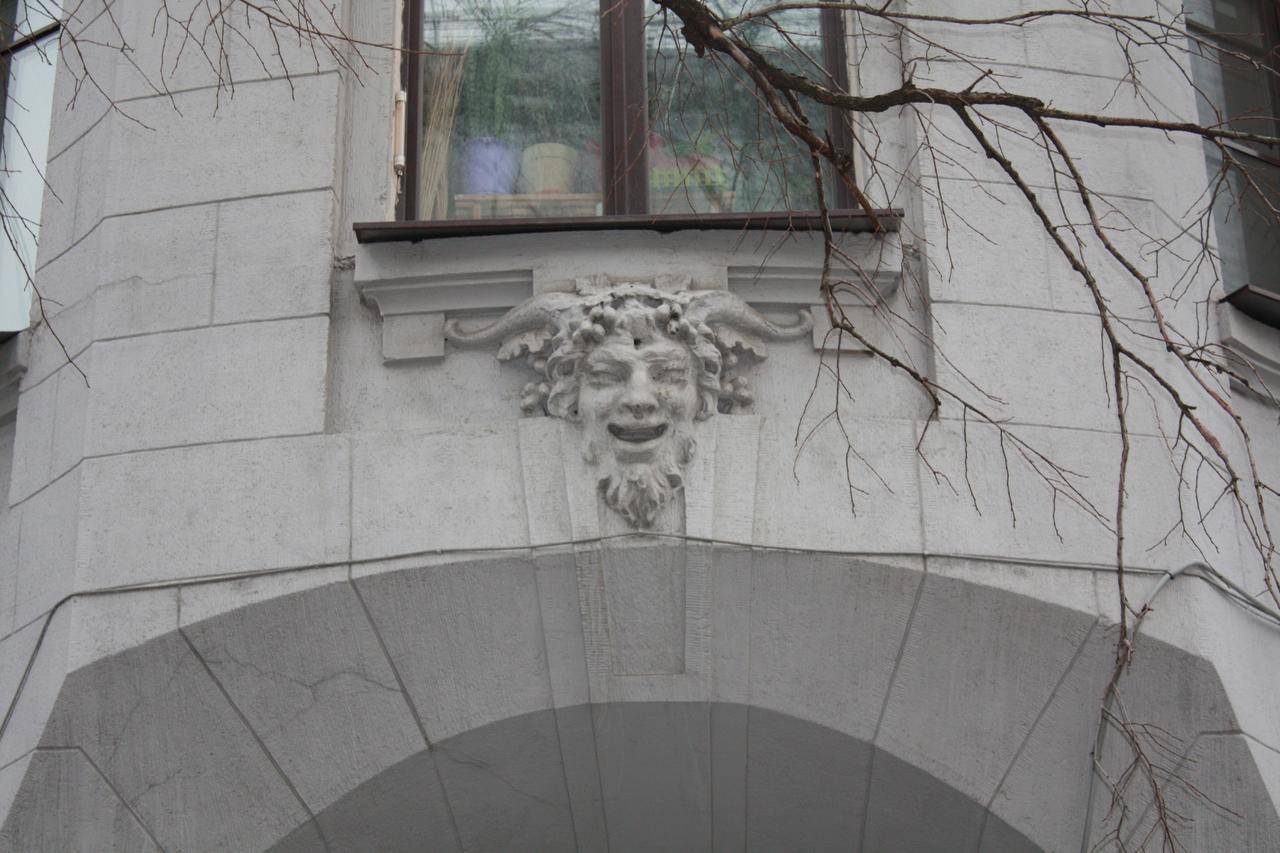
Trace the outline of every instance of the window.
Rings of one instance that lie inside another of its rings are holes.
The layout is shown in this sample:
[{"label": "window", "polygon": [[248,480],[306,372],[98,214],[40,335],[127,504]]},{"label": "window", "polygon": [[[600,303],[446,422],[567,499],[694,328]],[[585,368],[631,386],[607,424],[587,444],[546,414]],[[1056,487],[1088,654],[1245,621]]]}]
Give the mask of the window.
[{"label": "window", "polygon": [[[809,152],[771,119],[742,74],[722,61],[685,56],[677,21],[643,0],[415,0],[407,10],[407,161],[401,199],[401,218],[413,220],[465,220],[641,214],[695,215],[817,209]],[[778,61],[815,79],[844,86],[845,63],[840,11],[799,10],[747,24],[738,33]],[[843,151],[851,148],[847,119],[817,106],[809,119]],[[843,185],[829,187],[831,207],[848,207]]]},{"label": "window", "polygon": [[58,4],[52,0],[0,0],[0,116],[4,117],[0,145],[0,247],[0,336],[27,327],[32,293],[30,277],[34,274],[42,199],[58,41]]},{"label": "window", "polygon": [[[1186,8],[1189,29],[1204,42],[1193,53],[1193,73],[1200,94],[1201,122],[1208,124],[1224,123],[1237,131],[1280,137],[1280,81],[1273,69],[1280,69],[1280,23],[1275,0],[1188,0]],[[1214,208],[1222,275],[1229,301],[1256,318],[1280,327],[1280,166],[1280,147],[1227,141],[1225,153],[1212,143],[1206,147],[1211,173],[1219,173],[1228,157],[1234,166]]]}]

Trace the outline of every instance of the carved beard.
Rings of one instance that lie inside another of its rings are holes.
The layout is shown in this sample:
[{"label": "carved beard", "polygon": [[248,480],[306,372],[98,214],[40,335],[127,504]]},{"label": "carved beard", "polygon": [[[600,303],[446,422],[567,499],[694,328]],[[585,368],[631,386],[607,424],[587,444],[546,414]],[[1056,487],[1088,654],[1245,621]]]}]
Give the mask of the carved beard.
[{"label": "carved beard", "polygon": [[598,482],[598,488],[607,505],[622,515],[633,527],[649,528],[660,510],[683,488],[683,468],[692,459],[695,448],[694,438],[686,433],[680,431],[664,444],[654,459],[643,462],[623,462],[611,453],[600,453],[595,442],[589,443],[585,458],[592,464],[603,464],[608,467]]}]

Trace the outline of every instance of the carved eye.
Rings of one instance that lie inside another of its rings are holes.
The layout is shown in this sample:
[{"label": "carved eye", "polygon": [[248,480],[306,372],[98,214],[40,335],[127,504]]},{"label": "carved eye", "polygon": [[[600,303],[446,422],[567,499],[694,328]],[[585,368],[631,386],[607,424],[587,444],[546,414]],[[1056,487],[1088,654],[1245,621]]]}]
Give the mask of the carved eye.
[{"label": "carved eye", "polygon": [[588,375],[589,382],[607,384],[616,383],[624,381],[624,377],[618,371],[600,368],[591,370]]}]

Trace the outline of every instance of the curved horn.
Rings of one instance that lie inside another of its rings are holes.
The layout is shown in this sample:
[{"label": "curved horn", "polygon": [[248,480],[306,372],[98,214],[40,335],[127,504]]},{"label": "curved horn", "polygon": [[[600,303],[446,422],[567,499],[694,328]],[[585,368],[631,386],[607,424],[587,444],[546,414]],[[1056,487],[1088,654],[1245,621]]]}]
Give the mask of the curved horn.
[{"label": "curved horn", "polygon": [[795,324],[781,326],[770,321],[749,305],[740,297],[726,290],[698,291],[687,310],[689,316],[710,325],[723,325],[770,340],[798,339],[813,328],[813,318],[807,310],[800,310]]},{"label": "curved horn", "polygon": [[574,294],[554,292],[535,296],[514,307],[493,324],[476,329],[466,330],[457,319],[451,319],[445,325],[445,335],[453,343],[463,346],[475,346],[495,343],[522,332],[542,328],[556,330],[564,321],[562,314],[564,310],[581,301],[581,297]]}]

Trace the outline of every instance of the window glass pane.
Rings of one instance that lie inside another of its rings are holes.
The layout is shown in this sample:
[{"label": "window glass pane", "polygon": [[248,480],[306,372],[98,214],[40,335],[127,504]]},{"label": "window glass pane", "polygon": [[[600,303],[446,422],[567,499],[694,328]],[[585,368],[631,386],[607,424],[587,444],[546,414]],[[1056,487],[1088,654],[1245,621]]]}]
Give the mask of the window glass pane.
[{"label": "window glass pane", "polygon": [[1264,35],[1265,28],[1259,5],[1260,0],[1186,0],[1185,11],[1188,19],[1206,30],[1228,36],[1238,42],[1260,49],[1265,46]]},{"label": "window glass pane", "polygon": [[1207,124],[1215,124],[1223,118],[1232,129],[1265,135],[1274,135],[1276,127],[1276,102],[1274,96],[1275,82],[1268,73],[1228,52],[1201,45],[1193,54],[1193,76],[1200,91],[1200,119]]},{"label": "window glass pane", "polygon": [[[1229,174],[1227,185],[1215,201],[1214,214],[1224,286],[1228,292],[1246,284],[1280,294],[1280,218],[1271,206],[1280,208],[1280,168],[1242,154],[1236,154],[1248,171],[1248,178],[1235,171]],[[1216,149],[1209,149],[1207,158],[1210,170],[1220,170],[1222,159]]]},{"label": "window glass pane", "polygon": [[35,44],[16,51],[9,60],[7,90],[5,94],[3,135],[0,139],[0,219],[5,233],[0,236],[0,331],[10,331],[27,327],[31,294],[29,276],[34,270],[44,184],[44,178],[58,41],[55,33]]},{"label": "window glass pane", "polygon": [[422,61],[417,219],[472,219],[501,217],[598,215],[601,211],[599,21],[597,4],[569,0],[424,0],[424,55]]},{"label": "window glass pane", "polygon": [[[718,53],[700,59],[687,49],[677,31],[680,23],[659,13],[650,18],[646,31],[650,124],[649,147],[650,188],[649,211],[657,213],[743,212],[796,209],[813,210],[819,205],[808,149],[787,133],[758,98],[755,86],[739,69]],[[830,82],[822,70],[823,60],[820,17],[815,9],[775,14],[772,22],[761,19],[734,30],[777,64],[822,82]],[[826,133],[827,109],[807,103],[808,117],[820,137]],[[711,3],[718,13],[731,16],[754,4]]]}]

